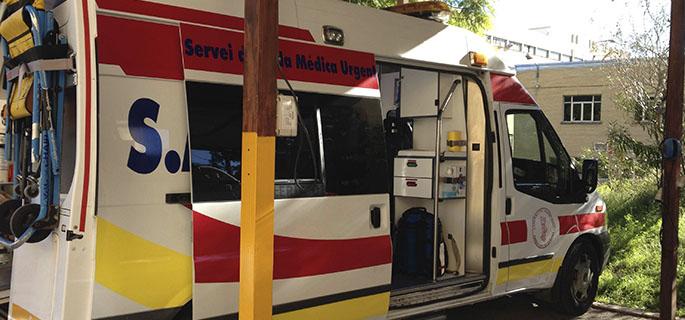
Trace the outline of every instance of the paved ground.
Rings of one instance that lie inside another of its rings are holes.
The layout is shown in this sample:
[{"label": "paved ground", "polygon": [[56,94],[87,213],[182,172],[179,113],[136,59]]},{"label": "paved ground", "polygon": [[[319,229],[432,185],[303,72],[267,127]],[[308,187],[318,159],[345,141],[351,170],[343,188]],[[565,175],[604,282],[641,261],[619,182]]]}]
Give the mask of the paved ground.
[{"label": "paved ground", "polygon": [[573,319],[586,320],[592,319],[605,320],[635,320],[639,319],[644,320],[645,318],[630,316],[596,309],[592,309],[586,314],[580,317],[572,317],[560,315],[551,310],[549,306],[536,303],[531,297],[524,295],[517,295],[519,296],[509,297],[451,310],[447,315],[447,319],[452,320],[490,319],[495,320],[569,320]]}]

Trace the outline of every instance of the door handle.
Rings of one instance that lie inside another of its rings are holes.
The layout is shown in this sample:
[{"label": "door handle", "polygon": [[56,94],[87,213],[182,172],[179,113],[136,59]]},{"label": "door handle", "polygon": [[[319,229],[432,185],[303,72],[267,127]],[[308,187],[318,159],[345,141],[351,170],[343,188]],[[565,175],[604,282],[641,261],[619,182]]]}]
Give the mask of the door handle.
[{"label": "door handle", "polygon": [[512,199],[508,197],[507,196],[505,203],[505,215],[511,215],[512,213]]},{"label": "door handle", "polygon": [[381,224],[381,209],[378,207],[374,207],[370,209],[370,218],[372,226],[376,229],[380,228]]},{"label": "door handle", "polygon": [[168,204],[181,204],[185,205],[191,203],[191,194],[189,193],[167,193],[165,196],[165,202]]}]

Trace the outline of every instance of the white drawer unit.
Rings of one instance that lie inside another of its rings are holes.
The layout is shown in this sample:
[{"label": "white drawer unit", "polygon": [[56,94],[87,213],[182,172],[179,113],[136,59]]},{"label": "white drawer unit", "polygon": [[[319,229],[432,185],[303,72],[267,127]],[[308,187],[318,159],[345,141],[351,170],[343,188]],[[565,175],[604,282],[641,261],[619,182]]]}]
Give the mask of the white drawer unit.
[{"label": "white drawer unit", "polygon": [[397,196],[423,198],[429,199],[432,198],[432,178],[423,178],[401,177],[394,177],[394,195]]},{"label": "white drawer unit", "polygon": [[399,157],[394,159],[394,177],[399,177],[432,178],[433,174],[433,158]]}]

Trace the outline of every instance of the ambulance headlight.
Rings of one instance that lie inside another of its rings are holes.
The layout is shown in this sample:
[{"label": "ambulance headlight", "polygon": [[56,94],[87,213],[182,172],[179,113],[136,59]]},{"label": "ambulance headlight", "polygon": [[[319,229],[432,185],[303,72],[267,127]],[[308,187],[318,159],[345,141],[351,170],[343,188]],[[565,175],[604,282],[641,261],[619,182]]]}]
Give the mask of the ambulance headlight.
[{"label": "ambulance headlight", "polygon": [[323,29],[323,34],[325,43],[335,45],[341,46],[344,45],[344,33],[342,29],[332,26],[324,26]]}]

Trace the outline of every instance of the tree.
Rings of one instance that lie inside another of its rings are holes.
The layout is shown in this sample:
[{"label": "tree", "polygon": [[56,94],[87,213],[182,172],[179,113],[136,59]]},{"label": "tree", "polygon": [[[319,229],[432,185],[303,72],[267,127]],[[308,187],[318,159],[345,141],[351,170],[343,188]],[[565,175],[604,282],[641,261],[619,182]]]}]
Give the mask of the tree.
[{"label": "tree", "polygon": [[[450,6],[452,13],[449,23],[472,31],[481,34],[490,27],[491,21],[494,11],[492,4],[492,0],[441,0]],[[349,2],[377,8],[383,8],[392,6],[396,4],[396,0],[342,0]]]},{"label": "tree", "polygon": [[609,130],[609,143],[615,156],[609,161],[621,161],[629,159],[649,168],[656,173],[660,167],[661,159],[659,146],[664,136],[664,117],[668,61],[668,32],[670,24],[667,8],[662,5],[656,5],[649,0],[644,0],[641,5],[644,10],[644,27],[626,34],[619,28],[610,44],[605,45],[609,62],[605,68],[610,84],[617,93],[615,100],[616,105],[630,116],[641,127],[648,133],[650,141],[639,141],[631,135],[625,124],[612,123]]}]

